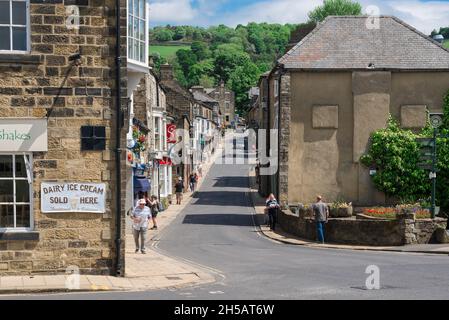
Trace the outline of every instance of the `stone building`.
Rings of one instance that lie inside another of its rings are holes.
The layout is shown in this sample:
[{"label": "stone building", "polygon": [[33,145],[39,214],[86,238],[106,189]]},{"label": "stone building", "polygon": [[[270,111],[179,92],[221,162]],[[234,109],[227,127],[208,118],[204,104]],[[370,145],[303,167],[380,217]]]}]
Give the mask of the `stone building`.
[{"label": "stone building", "polygon": [[433,40],[395,17],[383,16],[379,18],[379,28],[370,28],[366,26],[367,17],[329,17],[282,57],[268,77],[268,91],[264,94],[269,106],[268,123],[270,128],[279,129],[279,171],[271,179],[270,191],[277,193],[282,203],[311,203],[317,194],[322,194],[329,203],[341,198],[359,205],[385,204],[389,200],[372,185],[369,169],[360,164],[360,158],[368,150],[370,133],[385,126],[390,114],[406,128],[423,128],[426,124],[427,112],[442,112],[443,97],[449,88],[449,51]]},{"label": "stone building", "polygon": [[[177,158],[183,162],[177,161],[173,166],[173,179],[182,178],[185,185],[185,190],[188,190],[188,185],[187,181],[189,176],[193,171],[193,155],[190,142],[194,136],[193,128],[194,110],[198,107],[193,95],[187,90],[181,87],[174,77],[173,66],[166,64],[161,66],[160,73],[161,86],[166,91],[167,113],[173,119],[173,123],[176,125],[178,145],[183,147],[178,153],[179,158]],[[184,130],[180,133],[179,129]]]},{"label": "stone building", "polygon": [[235,93],[232,91],[226,88],[223,81],[219,86],[215,88],[206,88],[205,91],[210,97],[219,102],[219,109],[222,116],[222,125],[225,127],[230,127],[234,123],[235,125]]},{"label": "stone building", "polygon": [[[148,26],[148,3],[144,0],[135,0],[134,11],[128,11],[126,1],[121,2],[119,19],[117,19],[116,1],[85,0],[81,1],[64,0],[50,1],[20,0],[7,0],[0,3],[1,10],[10,10],[13,15],[0,18],[0,28],[9,30],[0,34],[0,174],[0,274],[65,273],[67,269],[92,274],[124,275],[124,243],[125,197],[127,175],[123,174],[126,167],[126,154],[118,152],[126,143],[126,129],[120,129],[126,123],[129,93],[130,66],[141,54],[127,49],[130,42],[146,54],[145,33],[132,35],[127,30],[127,22],[129,18],[143,26]],[[121,106],[117,106],[117,85],[120,81]],[[121,58],[116,55],[117,37]],[[120,20],[119,33],[115,33],[117,20]],[[119,82],[117,70],[121,72]],[[121,62],[120,68],[115,67]]]},{"label": "stone building", "polygon": [[[153,71],[150,71],[141,81],[137,89],[134,94],[134,117],[144,122],[144,125],[148,127],[147,142],[145,151],[141,154],[140,168],[136,167],[140,179],[135,180],[134,192],[147,192],[149,196],[154,195],[158,197],[161,201],[167,204],[171,201],[172,189],[172,166],[170,158],[169,151],[173,143],[167,135],[169,127],[172,125],[173,118],[168,117],[165,91],[161,86],[160,81]],[[139,183],[141,179],[147,179],[150,183]]]}]

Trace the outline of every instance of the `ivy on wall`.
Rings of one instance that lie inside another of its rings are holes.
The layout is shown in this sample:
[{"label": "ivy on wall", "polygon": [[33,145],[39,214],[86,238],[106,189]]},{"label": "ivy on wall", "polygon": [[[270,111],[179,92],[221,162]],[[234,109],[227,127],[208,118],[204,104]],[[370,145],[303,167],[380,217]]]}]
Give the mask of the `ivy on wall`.
[{"label": "ivy on wall", "polygon": [[[431,182],[428,175],[428,171],[418,168],[419,158],[419,146],[415,139],[422,137],[432,137],[433,131],[429,123],[422,131],[417,133],[410,130],[402,129],[397,121],[390,116],[388,121],[387,128],[376,131],[371,136],[371,144],[367,154],[361,157],[361,162],[366,166],[372,168],[376,168],[377,172],[372,178],[372,180],[378,190],[384,192],[387,196],[399,198],[401,202],[414,203],[424,199],[428,200],[431,192]],[[439,138],[437,142],[438,148],[438,164],[437,197],[438,204],[447,212],[449,208],[449,138]],[[443,125],[438,132],[442,135],[449,135],[449,90],[444,99],[444,120]]]}]

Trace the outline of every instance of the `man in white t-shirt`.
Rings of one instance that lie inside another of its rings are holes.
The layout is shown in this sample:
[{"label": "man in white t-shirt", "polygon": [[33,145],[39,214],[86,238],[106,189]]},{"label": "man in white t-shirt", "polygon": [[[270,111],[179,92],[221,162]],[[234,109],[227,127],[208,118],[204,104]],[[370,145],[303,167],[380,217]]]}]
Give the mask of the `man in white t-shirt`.
[{"label": "man in white t-shirt", "polygon": [[[146,202],[145,199],[140,199],[138,202],[138,206],[134,209],[130,219],[133,219],[133,234],[135,242],[136,248],[135,253],[141,250],[142,254],[146,253],[145,243],[146,241],[146,236],[149,224],[149,221],[152,217],[150,208],[146,206]],[[141,242],[139,247],[139,237],[141,238]]]}]

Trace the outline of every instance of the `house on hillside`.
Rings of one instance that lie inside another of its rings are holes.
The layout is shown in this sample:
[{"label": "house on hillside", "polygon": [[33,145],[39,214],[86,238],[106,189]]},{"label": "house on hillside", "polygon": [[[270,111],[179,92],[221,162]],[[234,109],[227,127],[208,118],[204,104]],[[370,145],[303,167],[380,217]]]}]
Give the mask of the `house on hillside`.
[{"label": "house on hillside", "polygon": [[234,122],[235,125],[235,93],[225,87],[224,82],[221,82],[219,86],[215,88],[205,88],[206,94],[213,99],[219,102],[219,110],[222,117],[222,126],[226,128],[231,127]]},{"label": "house on hillside", "polygon": [[319,193],[329,202],[342,198],[359,205],[385,204],[389,199],[375,189],[371,181],[370,170],[360,163],[360,157],[366,153],[371,133],[385,127],[390,114],[399,121],[404,128],[421,128],[425,126],[428,112],[442,112],[443,98],[449,88],[449,51],[440,44],[397,18],[389,16],[380,16],[380,28],[367,28],[365,16],[331,16],[321,23],[280,59],[267,78],[268,83],[267,90],[261,93],[262,99],[268,102],[268,122],[271,129],[279,129],[279,171],[269,178],[262,189],[277,194],[282,203],[311,203]]}]

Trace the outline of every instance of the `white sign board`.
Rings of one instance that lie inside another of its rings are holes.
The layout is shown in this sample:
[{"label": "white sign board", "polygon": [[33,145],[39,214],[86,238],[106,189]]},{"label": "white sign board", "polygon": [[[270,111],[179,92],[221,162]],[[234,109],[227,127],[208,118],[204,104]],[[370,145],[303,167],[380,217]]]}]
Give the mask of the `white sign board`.
[{"label": "white sign board", "polygon": [[98,213],[105,213],[105,200],[106,186],[105,184],[83,183],[73,183],[41,183],[41,211],[44,213],[63,213],[67,212]]},{"label": "white sign board", "polygon": [[45,152],[48,150],[47,133],[47,119],[26,119],[13,118],[9,119],[0,119],[0,152]]}]

